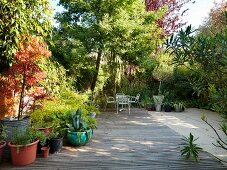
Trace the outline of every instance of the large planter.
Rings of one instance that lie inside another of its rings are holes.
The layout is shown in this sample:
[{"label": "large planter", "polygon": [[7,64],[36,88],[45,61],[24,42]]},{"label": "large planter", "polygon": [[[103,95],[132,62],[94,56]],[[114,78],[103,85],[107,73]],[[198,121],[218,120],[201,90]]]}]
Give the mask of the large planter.
[{"label": "large planter", "polygon": [[156,109],[157,112],[160,112],[161,110],[162,103],[164,99],[164,96],[162,95],[155,95],[157,96],[154,95],[153,97]]},{"label": "large planter", "polygon": [[160,104],[156,104],[155,108],[157,112],[161,112],[162,109],[162,105]]},{"label": "large planter", "polygon": [[6,143],[7,142],[3,141],[1,142],[0,143],[0,164],[2,162],[3,152],[5,145],[6,147]]},{"label": "large planter", "polygon": [[26,145],[15,145],[10,142],[8,144],[9,148],[10,146],[11,156],[12,164],[16,166],[23,166],[29,164],[30,164],[35,161],[36,157],[37,147],[37,143],[38,145],[39,140],[36,140],[36,141],[30,144]]},{"label": "large planter", "polygon": [[49,143],[50,151],[48,152],[53,153],[57,153],[61,151],[63,144],[63,137],[57,137],[59,138],[54,138],[50,139]]},{"label": "large planter", "polygon": [[86,145],[88,142],[92,137],[93,131],[92,129],[89,129],[83,132],[76,132],[68,131],[67,136],[67,138],[70,144],[74,146],[79,146]]},{"label": "large planter", "polygon": [[6,141],[8,141],[6,142],[11,141],[13,135],[15,130],[17,130],[17,132],[20,131],[20,133],[26,132],[25,131],[26,129],[30,124],[31,123],[30,118],[26,117],[26,118],[19,120],[10,120],[10,118],[5,118],[1,119],[1,123],[3,126],[7,126],[7,136]]},{"label": "large planter", "polygon": [[[20,131],[20,133],[24,133],[26,130],[26,129],[30,124],[31,123],[30,118],[26,117],[26,118],[19,120],[11,120],[8,118],[4,118],[0,120],[0,124],[2,124],[2,125],[7,127],[7,138],[5,140],[7,143],[12,140],[13,134],[14,134],[16,129],[17,132]],[[3,153],[4,157],[4,159],[9,160],[10,160],[10,151],[8,146],[6,146]]]}]

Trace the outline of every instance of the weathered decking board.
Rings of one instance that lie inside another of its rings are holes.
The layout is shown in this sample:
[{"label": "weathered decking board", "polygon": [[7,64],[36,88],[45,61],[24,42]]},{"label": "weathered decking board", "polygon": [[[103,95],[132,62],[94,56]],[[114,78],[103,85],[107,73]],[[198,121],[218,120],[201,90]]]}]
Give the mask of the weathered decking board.
[{"label": "weathered decking board", "polygon": [[213,169],[217,170],[220,169],[227,169],[227,167],[216,160],[207,152],[203,152],[199,155],[201,159],[200,162],[196,163],[191,160],[184,160],[180,155],[180,150],[179,145],[181,142],[181,136],[163,124],[158,122],[148,115],[147,111],[138,109],[133,109],[130,116],[125,112],[120,112],[118,115],[112,112],[105,113],[98,116],[98,129],[94,131],[93,139],[86,146],[80,147],[73,147],[65,146],[61,153],[50,155],[47,159],[39,158],[32,164],[24,167],[14,167],[8,163],[0,165],[0,169],[21,169],[25,170],[46,169],[50,170],[53,169],[115,169],[119,170],[124,169],[153,169],[161,170],[166,169],[177,169],[181,170],[192,169],[206,169],[204,170]]}]

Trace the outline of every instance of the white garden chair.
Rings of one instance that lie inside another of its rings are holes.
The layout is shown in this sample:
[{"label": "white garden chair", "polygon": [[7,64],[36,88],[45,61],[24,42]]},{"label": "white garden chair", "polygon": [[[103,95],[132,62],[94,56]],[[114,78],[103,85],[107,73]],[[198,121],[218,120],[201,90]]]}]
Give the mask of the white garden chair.
[{"label": "white garden chair", "polygon": [[140,96],[140,94],[135,95],[137,96],[130,96],[129,101],[130,104],[136,104],[136,106],[140,106],[139,102]]},{"label": "white garden chair", "polygon": [[[116,109],[116,103],[117,105],[115,98],[111,96],[108,96],[107,98],[107,102],[106,106],[107,107],[108,104],[114,104]],[[105,111],[106,109],[105,107]]]},{"label": "white garden chair", "polygon": [[129,96],[125,95],[120,94],[122,95],[117,94],[116,96],[117,108],[117,113],[118,115],[119,105],[122,105],[122,109],[120,111],[124,110],[124,106],[126,105],[127,106],[128,104],[128,112],[130,115],[130,107]]}]

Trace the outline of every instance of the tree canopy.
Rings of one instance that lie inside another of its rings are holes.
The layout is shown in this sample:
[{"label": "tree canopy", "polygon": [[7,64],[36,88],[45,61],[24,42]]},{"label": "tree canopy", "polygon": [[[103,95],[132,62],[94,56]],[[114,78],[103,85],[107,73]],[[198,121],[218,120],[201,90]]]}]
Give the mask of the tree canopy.
[{"label": "tree canopy", "polygon": [[[63,13],[56,15],[60,25],[57,33],[64,35],[66,43],[70,43],[72,48],[77,50],[70,57],[83,55],[83,58],[90,58],[90,61],[95,59],[95,65],[91,65],[93,72],[91,76],[92,81],[90,85],[92,90],[94,90],[99,72],[101,60],[107,63],[112,63],[113,67],[119,59],[128,64],[134,64],[139,65],[143,59],[146,59],[155,48],[155,44],[157,41],[161,41],[159,37],[162,31],[156,23],[156,21],[164,15],[166,9],[162,8],[158,11],[146,12],[144,3],[138,0],[116,0],[112,1],[104,0],[80,1],[73,1],[60,0],[59,3],[66,9]],[[62,60],[68,61],[67,58]]]},{"label": "tree canopy", "polygon": [[51,27],[51,20],[52,16],[51,12],[52,10],[48,0],[35,0],[37,1],[29,0],[1,0],[0,3],[0,49],[1,53],[0,60],[0,73],[6,69],[10,66],[13,61],[13,54],[18,50],[20,41],[22,41],[21,38],[25,36],[22,35],[28,34],[45,36],[50,35]]}]

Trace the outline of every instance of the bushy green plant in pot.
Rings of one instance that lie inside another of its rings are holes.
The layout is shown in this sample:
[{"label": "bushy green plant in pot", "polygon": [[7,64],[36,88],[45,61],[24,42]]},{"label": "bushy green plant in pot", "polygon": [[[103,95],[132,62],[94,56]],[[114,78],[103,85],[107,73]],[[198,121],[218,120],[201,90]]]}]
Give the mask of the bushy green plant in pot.
[{"label": "bushy green plant in pot", "polygon": [[176,112],[180,112],[184,111],[185,107],[183,103],[181,102],[178,102],[174,103],[173,107],[174,105],[174,111]]},{"label": "bushy green plant in pot", "polygon": [[[45,131],[41,131],[39,129],[36,133],[37,139],[39,139],[39,141],[37,147],[37,155],[41,155],[43,157],[47,157],[49,153],[49,147],[47,142],[48,138],[48,137]],[[45,155],[44,153],[45,151]],[[46,156],[43,156],[44,155]]]},{"label": "bushy green plant in pot", "polygon": [[82,113],[81,109],[79,109],[75,112],[72,112],[71,121],[73,122],[67,126],[70,128],[68,129],[67,138],[69,142],[71,145],[76,146],[86,145],[89,140],[91,139],[93,132],[93,130],[87,125],[82,117]]},{"label": "bushy green plant in pot", "polygon": [[36,157],[37,149],[37,145],[39,141],[39,137],[42,144],[44,141],[42,140],[46,140],[45,138],[41,138],[40,135],[41,132],[31,128],[26,128],[26,129],[25,133],[20,133],[21,130],[19,129],[15,129],[14,132],[12,139],[8,144],[9,148],[10,146],[12,164],[16,166],[21,166],[29,164],[35,161]]},{"label": "bushy green plant in pot", "polygon": [[51,114],[53,114],[45,109],[46,106],[45,106],[41,109],[39,109],[35,110],[32,114],[31,112],[31,117],[32,127],[40,131],[43,131],[47,136],[52,130],[52,123],[53,125],[52,121]]},{"label": "bushy green plant in pot", "polygon": [[6,127],[5,127],[1,125],[0,128],[0,164],[2,161],[2,157],[4,148],[6,145],[6,141],[3,141],[6,139],[7,135],[6,131]]}]

